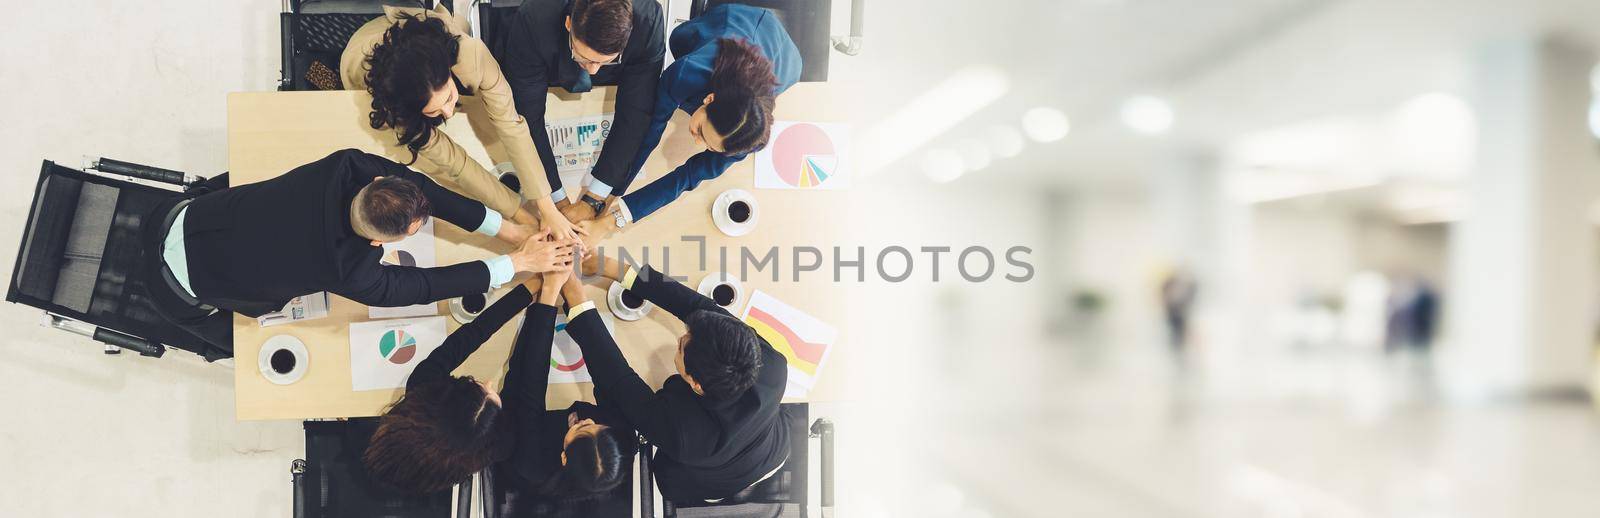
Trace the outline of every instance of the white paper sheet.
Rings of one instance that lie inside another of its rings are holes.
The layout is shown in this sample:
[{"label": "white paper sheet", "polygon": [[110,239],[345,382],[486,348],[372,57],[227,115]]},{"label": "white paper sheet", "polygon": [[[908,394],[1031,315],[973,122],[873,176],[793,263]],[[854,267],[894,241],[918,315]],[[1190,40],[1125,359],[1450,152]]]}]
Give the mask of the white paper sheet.
[{"label": "white paper sheet", "polygon": [[[383,245],[384,252],[381,260],[384,264],[428,268],[437,266],[434,233],[434,219],[430,218],[416,234],[394,243],[387,243]],[[400,318],[438,315],[438,305],[435,303],[401,307],[369,307],[369,318]]]},{"label": "white paper sheet", "polygon": [[436,316],[423,318],[383,320],[350,324],[349,328],[352,389],[356,391],[390,389],[403,387],[412,370],[441,344],[447,335],[445,317]]},{"label": "white paper sheet", "polygon": [[[754,328],[759,335],[786,357],[789,365],[789,385],[809,391],[814,386],[838,337],[838,333],[835,328],[757,289],[752,294],[741,319]],[[791,388],[788,393],[796,392]]]},{"label": "white paper sheet", "polygon": [[845,124],[789,121],[775,121],[773,127],[770,142],[765,148],[755,154],[755,170],[754,187],[761,189],[807,190],[835,190],[848,188],[850,176],[849,145],[849,126]]},{"label": "white paper sheet", "polygon": [[[552,344],[552,351],[548,382],[552,384],[565,384],[591,382],[592,378],[586,365],[580,348],[566,330],[567,319],[565,314],[558,314],[556,318],[555,332]],[[605,314],[600,314],[602,321],[606,323],[608,330],[612,329],[612,324]]]},{"label": "white paper sheet", "polygon": [[547,121],[546,128],[559,173],[575,171],[587,174],[592,168],[599,156],[604,143],[611,129],[614,113],[602,113],[604,114]]},{"label": "white paper sheet", "polygon": [[268,313],[258,317],[258,323],[263,327],[267,327],[295,322],[325,318],[328,314],[329,304],[327,292],[317,292],[292,299],[279,311]]}]

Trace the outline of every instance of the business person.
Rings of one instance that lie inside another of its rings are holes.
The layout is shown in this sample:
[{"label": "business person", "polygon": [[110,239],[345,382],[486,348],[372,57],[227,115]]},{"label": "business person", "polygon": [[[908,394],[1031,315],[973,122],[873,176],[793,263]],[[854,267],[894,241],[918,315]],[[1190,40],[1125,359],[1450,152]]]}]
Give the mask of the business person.
[{"label": "business person", "polygon": [[[500,214],[440,186],[425,177],[385,158],[350,149],[345,149],[266,181],[217,190],[189,199],[174,200],[156,207],[147,226],[148,267],[145,284],[158,310],[167,318],[218,347],[231,351],[231,310],[254,317],[282,308],[292,298],[324,290],[370,306],[406,306],[482,292],[511,280],[516,272],[546,272],[571,264],[574,241],[545,241],[528,226],[504,221]],[[396,242],[414,233],[434,214],[454,225],[495,237],[520,247],[512,253],[485,260],[431,268],[382,265],[382,243]]]},{"label": "business person", "polygon": [[[620,195],[620,203],[613,203],[617,215],[616,226],[644,218],[702,182],[717,177],[748,154],[765,146],[772,126],[775,97],[798,81],[802,65],[799,51],[775,15],[766,9],[736,4],[722,4],[672,30],[669,46],[676,60],[660,75],[652,119],[621,183],[609,184],[598,178],[589,187],[589,194],[596,198]],[[696,143],[706,148],[670,172],[635,191],[623,195],[657,145],[675,109],[689,114],[688,129]],[[565,212],[574,222],[596,218],[603,214],[587,204],[575,204]]]},{"label": "business person", "polygon": [[678,340],[676,362],[678,373],[666,379],[661,390],[653,391],[629,366],[576,279],[569,279],[561,294],[570,307],[567,331],[580,346],[597,391],[605,391],[628,421],[658,448],[653,464],[661,494],[674,501],[719,500],[772,476],[788,458],[788,434],[779,407],[787,383],[787,360],[751,328],[706,297],[648,268],[638,271],[597,255],[584,258],[584,272],[611,280],[674,315],[686,325],[688,331]]},{"label": "business person", "polygon": [[[466,194],[521,223],[532,224],[535,214],[523,209],[523,198],[535,206],[539,222],[560,239],[573,238],[575,231],[549,197],[551,190],[542,166],[534,152],[527,121],[516,113],[512,92],[494,57],[480,40],[466,35],[466,20],[457,20],[441,5],[434,10],[385,6],[383,15],[367,23],[355,32],[341,56],[340,73],[345,89],[369,91],[372,101],[369,122],[374,129],[390,128],[396,132],[399,143],[407,146],[419,168],[436,178],[459,185]],[[485,111],[510,157],[522,190],[522,198],[504,186],[437,127],[454,114],[461,95],[476,95],[484,101]]]},{"label": "business person", "polygon": [[[563,411],[546,412],[545,397],[558,293],[572,270],[566,269],[533,277],[495,302],[474,320],[460,327],[415,368],[407,380],[405,396],[385,412],[362,458],[370,476],[406,492],[423,493],[441,490],[464,480],[494,462],[503,462],[516,479],[508,482],[544,500],[582,500],[603,494],[623,483],[637,447],[637,437],[617,415],[581,401]],[[502,389],[498,392],[485,381],[450,374],[502,326],[520,311],[524,316]]]},{"label": "business person", "polygon": [[[510,81],[518,112],[530,121],[534,141],[558,206],[567,213],[568,196],[558,175],[558,167],[544,123],[546,112],[546,91],[553,86],[575,93],[589,92],[593,86],[616,85],[614,119],[600,153],[590,172],[597,186],[609,193],[609,185],[621,185],[649,127],[659,75],[663,67],[665,48],[661,5],[655,0],[525,0],[505,26],[506,36],[499,54],[504,60],[504,72]],[[579,195],[579,201],[598,214],[608,197],[587,192]]]}]

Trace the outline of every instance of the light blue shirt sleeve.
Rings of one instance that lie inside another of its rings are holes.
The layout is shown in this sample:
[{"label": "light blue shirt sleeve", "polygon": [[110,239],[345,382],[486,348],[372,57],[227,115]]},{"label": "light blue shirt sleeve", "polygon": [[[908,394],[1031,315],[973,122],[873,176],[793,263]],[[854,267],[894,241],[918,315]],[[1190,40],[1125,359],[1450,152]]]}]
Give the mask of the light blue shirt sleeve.
[{"label": "light blue shirt sleeve", "polygon": [[591,182],[588,187],[589,193],[595,196],[596,199],[605,200],[610,194],[614,188],[597,178],[591,180]]},{"label": "light blue shirt sleeve", "polygon": [[485,205],[485,215],[481,224],[475,231],[492,237],[498,234],[501,228],[503,221],[503,216],[498,212],[488,209]]},{"label": "light blue shirt sleeve", "polygon": [[567,195],[564,186],[560,186],[554,190],[551,194],[552,202],[559,203],[567,200]]},{"label": "light blue shirt sleeve", "polygon": [[501,255],[489,259],[481,260],[487,265],[490,275],[490,286],[495,289],[512,280],[516,273],[511,258],[507,255]]}]

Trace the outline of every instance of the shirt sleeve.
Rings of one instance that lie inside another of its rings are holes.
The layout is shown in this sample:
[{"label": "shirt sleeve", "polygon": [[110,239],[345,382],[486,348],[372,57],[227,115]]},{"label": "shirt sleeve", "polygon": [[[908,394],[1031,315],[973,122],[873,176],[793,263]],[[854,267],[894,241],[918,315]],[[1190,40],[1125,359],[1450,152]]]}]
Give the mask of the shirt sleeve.
[{"label": "shirt sleeve", "polygon": [[489,259],[481,260],[489,269],[489,286],[493,288],[497,288],[512,280],[516,273],[510,257],[506,255],[501,255]]},{"label": "shirt sleeve", "polygon": [[475,230],[475,232],[489,236],[496,236],[499,232],[503,222],[503,216],[485,206],[484,210],[485,213],[482,221]]}]

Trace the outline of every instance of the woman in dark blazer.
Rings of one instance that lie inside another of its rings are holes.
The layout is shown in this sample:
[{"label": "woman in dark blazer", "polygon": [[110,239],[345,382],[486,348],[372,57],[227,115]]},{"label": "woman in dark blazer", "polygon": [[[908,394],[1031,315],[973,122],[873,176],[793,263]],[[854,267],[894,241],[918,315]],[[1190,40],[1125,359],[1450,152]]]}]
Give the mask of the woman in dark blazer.
[{"label": "woman in dark blazer", "polygon": [[[570,270],[536,276],[499,299],[473,321],[460,327],[414,369],[407,381],[406,394],[383,415],[363,458],[372,478],[409,493],[429,493],[447,488],[498,461],[518,478],[512,484],[535,495],[557,500],[584,499],[609,492],[623,482],[637,447],[637,436],[620,418],[595,405],[579,402],[565,410],[546,412],[545,399],[557,298]],[[450,374],[517,312],[525,313],[502,390],[496,392],[487,382]]]}]

